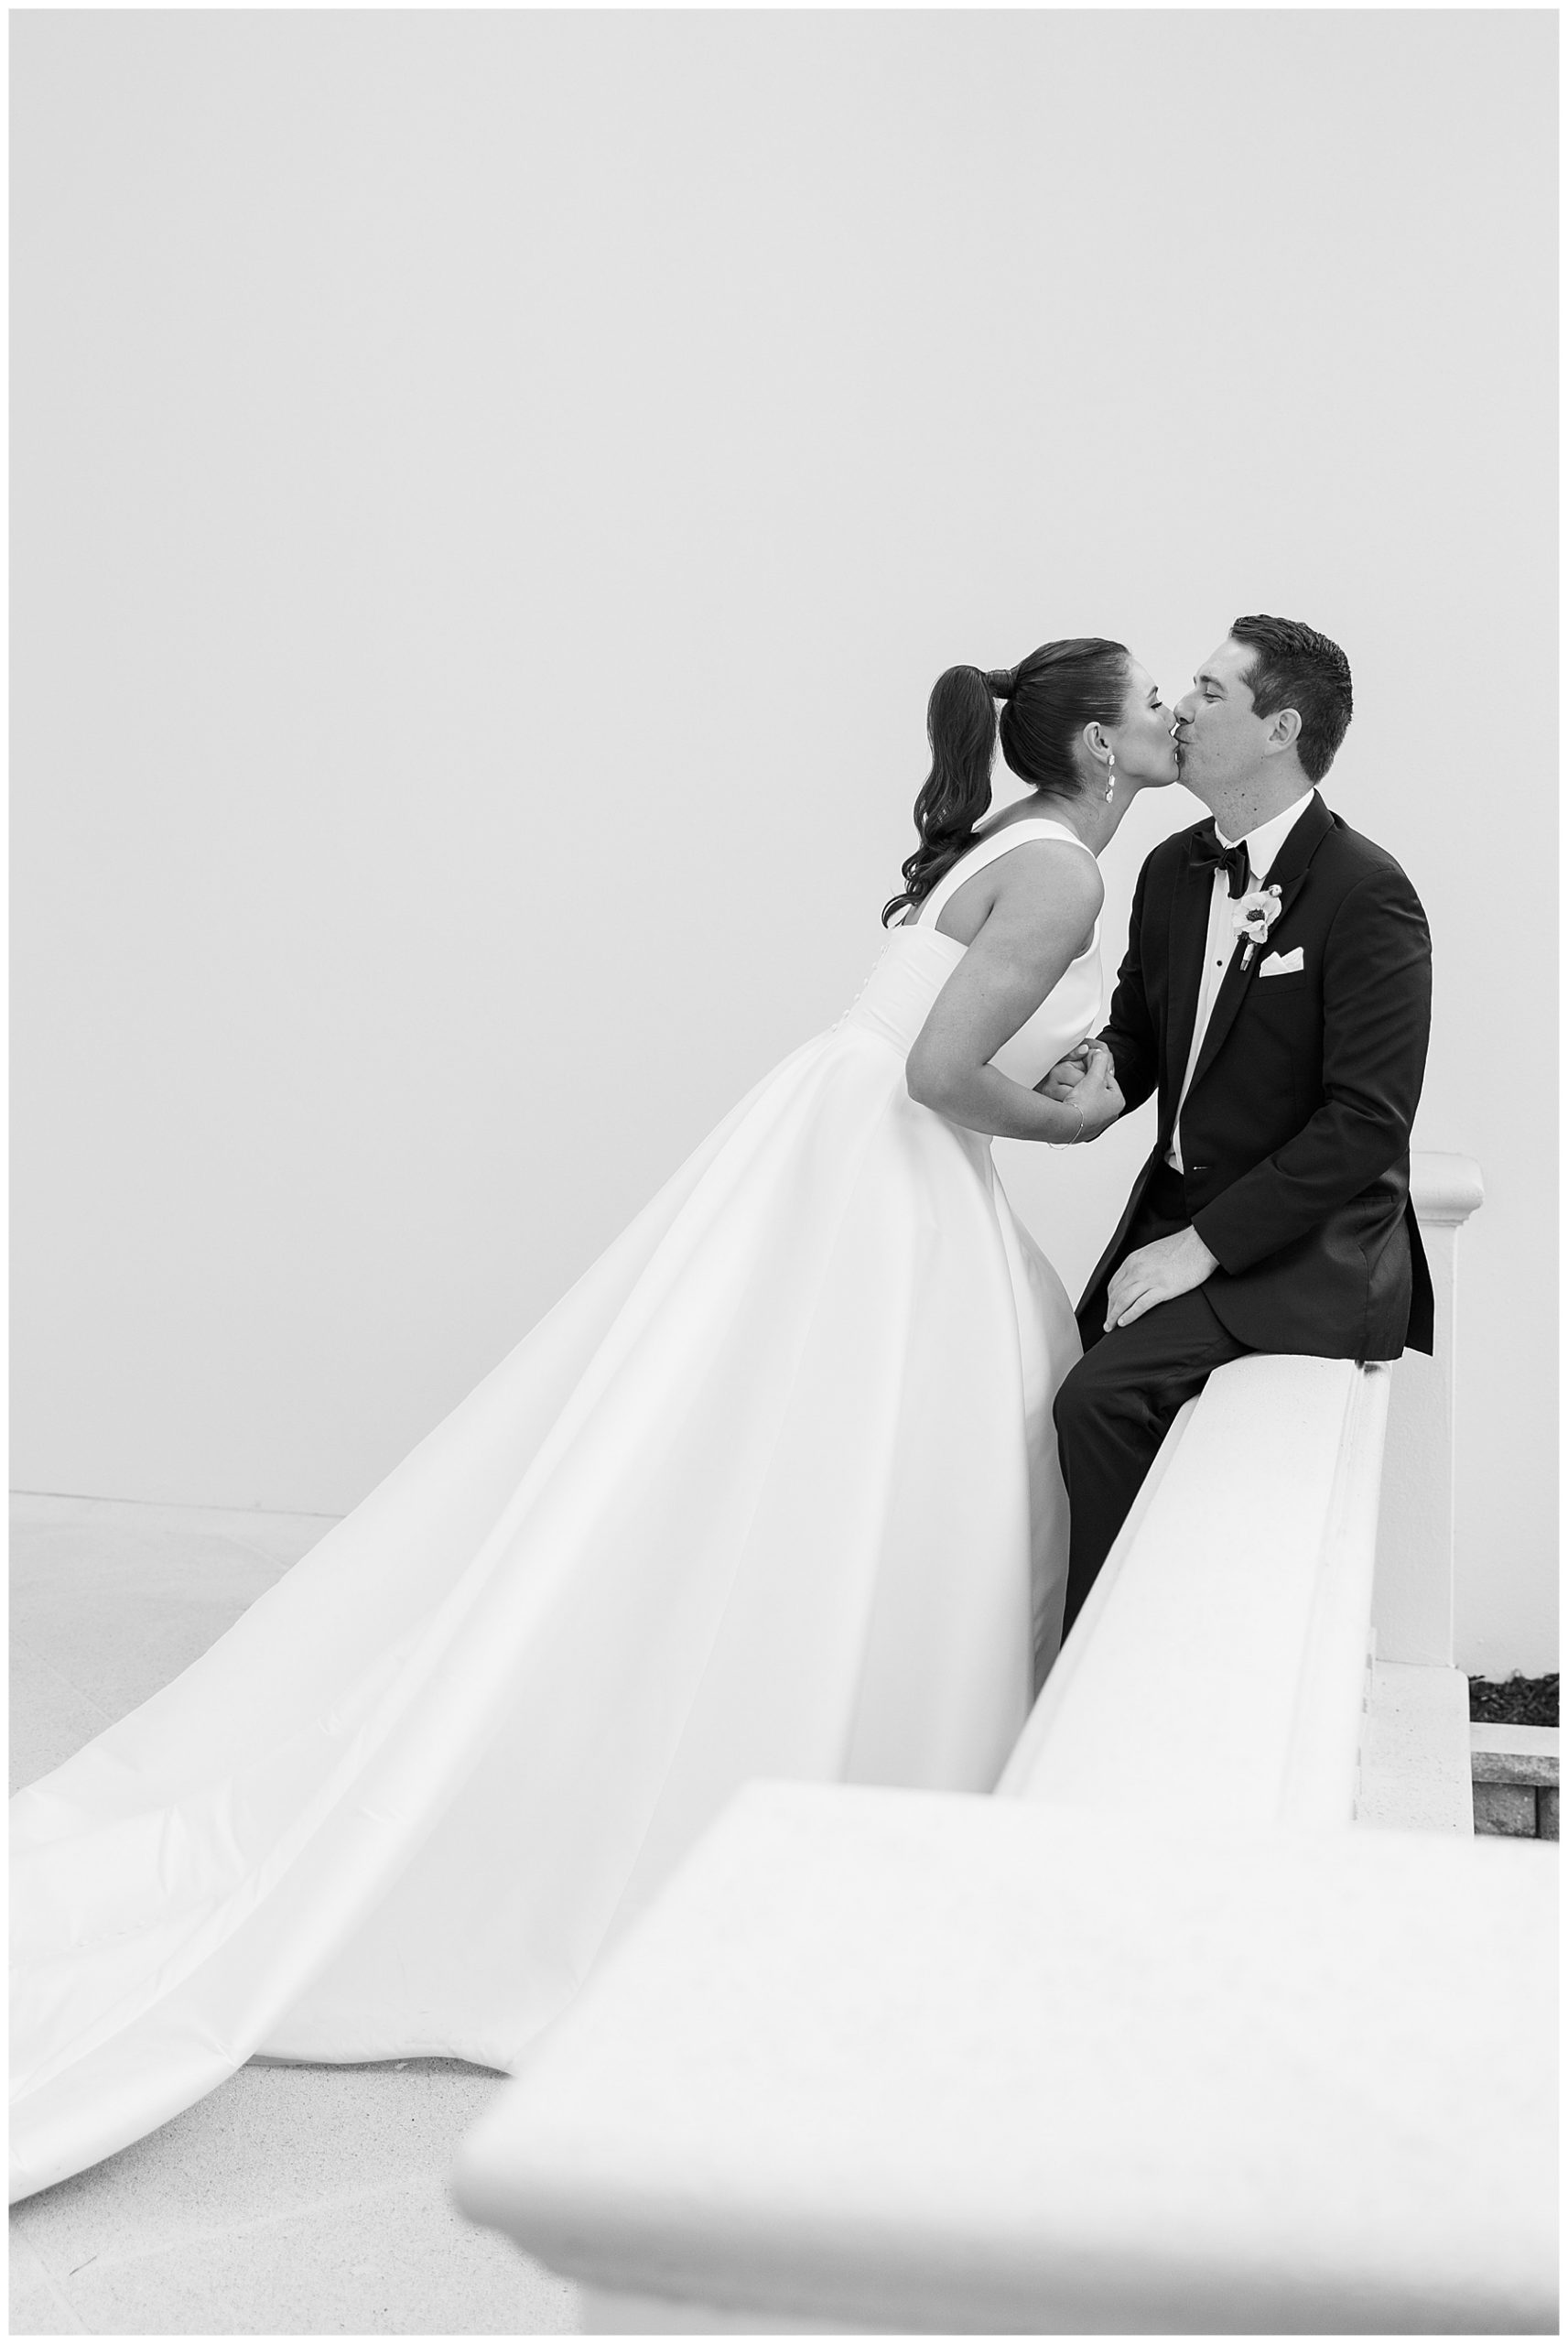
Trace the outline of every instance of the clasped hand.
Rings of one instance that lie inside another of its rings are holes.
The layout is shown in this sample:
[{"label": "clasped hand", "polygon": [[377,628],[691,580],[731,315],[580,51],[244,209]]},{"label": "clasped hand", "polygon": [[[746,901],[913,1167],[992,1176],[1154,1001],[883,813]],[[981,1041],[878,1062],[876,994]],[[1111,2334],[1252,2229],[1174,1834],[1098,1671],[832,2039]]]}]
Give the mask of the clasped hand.
[{"label": "clasped hand", "polygon": [[1086,1039],[1055,1063],[1036,1087],[1040,1094],[1059,1102],[1069,1100],[1088,1071],[1091,1058],[1095,1052],[1103,1052],[1108,1058],[1109,1054],[1104,1044]]},{"label": "clasped hand", "polygon": [[1125,1109],[1125,1100],[1115,1080],[1114,1062],[1107,1047],[1099,1041],[1085,1041],[1054,1066],[1036,1088],[1040,1094],[1059,1103],[1071,1102],[1079,1110],[1083,1125],[1077,1136],[1086,1141],[1098,1136]]}]

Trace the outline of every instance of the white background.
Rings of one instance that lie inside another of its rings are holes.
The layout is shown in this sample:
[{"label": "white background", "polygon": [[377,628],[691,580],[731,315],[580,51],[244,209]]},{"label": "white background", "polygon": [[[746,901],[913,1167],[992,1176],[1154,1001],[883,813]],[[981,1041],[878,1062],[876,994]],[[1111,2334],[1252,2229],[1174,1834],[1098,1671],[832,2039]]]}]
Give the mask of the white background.
[{"label": "white background", "polygon": [[[1175,692],[1239,611],[1305,617],[1347,648],[1358,711],[1325,795],[1406,864],[1435,934],[1435,1032],[1415,1144],[1476,1156],[1488,1198],[1461,1242],[1459,1660],[1473,1669],[1554,1667],[1555,1041],[1553,16],[1541,12],[991,14],[24,14],[13,18],[16,1365],[14,1481],[26,1489],[342,1512],[524,1331],[754,1078],[845,1007],[875,954],[925,768],[924,701],[947,663],[1004,664],[1060,634],[1118,635]],[[1077,1156],[1004,1145],[1005,1177],[1071,1287],[1087,1273],[1149,1141],[1151,1111]],[[1176,790],[1141,805],[1107,857],[1112,961],[1141,855],[1198,809]]]}]

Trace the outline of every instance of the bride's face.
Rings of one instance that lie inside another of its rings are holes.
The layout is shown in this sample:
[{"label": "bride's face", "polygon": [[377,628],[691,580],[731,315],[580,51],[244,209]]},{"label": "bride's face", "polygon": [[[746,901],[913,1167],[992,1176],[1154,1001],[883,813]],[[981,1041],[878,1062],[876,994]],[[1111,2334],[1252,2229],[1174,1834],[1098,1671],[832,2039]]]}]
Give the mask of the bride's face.
[{"label": "bride's face", "polygon": [[1116,754],[1118,776],[1144,787],[1157,787],[1174,782],[1178,776],[1177,754],[1172,735],[1173,711],[1162,700],[1159,689],[1148,672],[1129,657],[1127,692],[1120,722],[1105,734]]}]

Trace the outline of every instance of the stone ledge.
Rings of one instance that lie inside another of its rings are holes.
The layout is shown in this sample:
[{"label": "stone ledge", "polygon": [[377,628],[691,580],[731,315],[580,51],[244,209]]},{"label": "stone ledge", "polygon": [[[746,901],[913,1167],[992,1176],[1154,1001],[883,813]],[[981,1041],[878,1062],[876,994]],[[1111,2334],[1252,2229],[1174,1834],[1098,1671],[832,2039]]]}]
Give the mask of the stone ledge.
[{"label": "stone ledge", "polygon": [[1527,1785],[1554,1786],[1559,1783],[1559,1729],[1507,1723],[1473,1723],[1470,1728],[1471,1771],[1473,1782],[1478,1785]]},{"label": "stone ledge", "polygon": [[1440,1834],[1187,1825],[1022,1800],[755,1782],[738,1794],[465,2142],[454,2184],[460,2205],[586,2287],[589,2332],[1290,2335],[1556,2334],[1555,2102],[1541,2046],[1555,2003],[1555,1868]]}]

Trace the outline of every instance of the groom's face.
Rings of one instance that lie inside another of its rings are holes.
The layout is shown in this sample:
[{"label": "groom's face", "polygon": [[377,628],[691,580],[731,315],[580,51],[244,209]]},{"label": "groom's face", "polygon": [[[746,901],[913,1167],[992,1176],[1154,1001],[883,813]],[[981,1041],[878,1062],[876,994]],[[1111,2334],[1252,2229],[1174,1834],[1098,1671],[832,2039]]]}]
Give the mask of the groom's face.
[{"label": "groom's face", "polygon": [[1255,771],[1264,754],[1265,722],[1254,711],[1251,689],[1245,679],[1256,655],[1255,648],[1228,638],[1199,667],[1192,690],[1175,705],[1175,732],[1181,781],[1206,800],[1212,787],[1221,790]]}]

